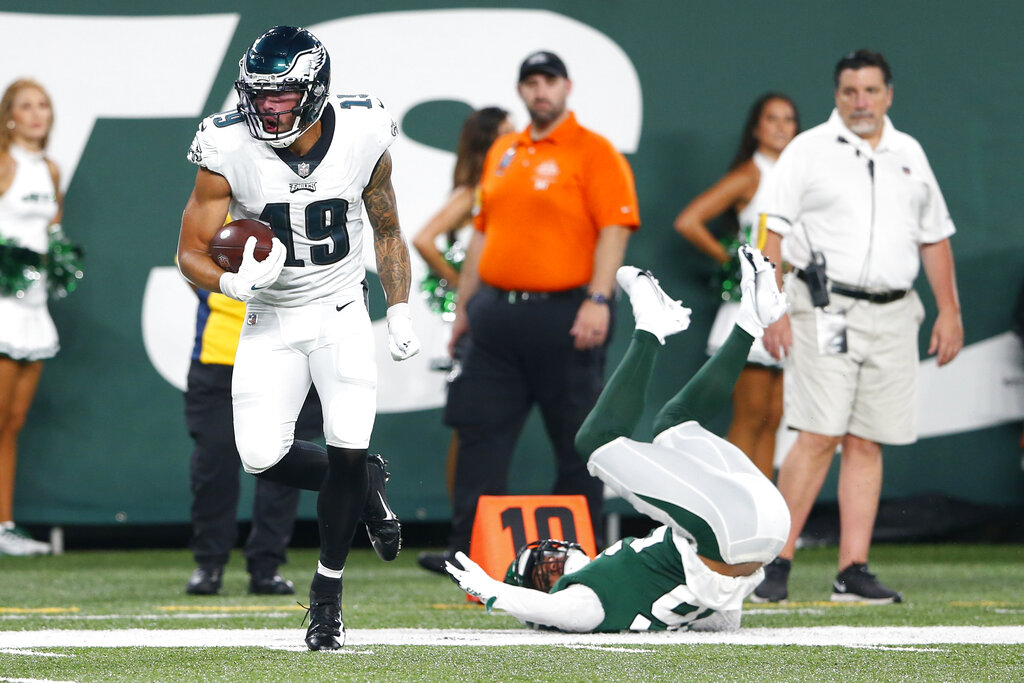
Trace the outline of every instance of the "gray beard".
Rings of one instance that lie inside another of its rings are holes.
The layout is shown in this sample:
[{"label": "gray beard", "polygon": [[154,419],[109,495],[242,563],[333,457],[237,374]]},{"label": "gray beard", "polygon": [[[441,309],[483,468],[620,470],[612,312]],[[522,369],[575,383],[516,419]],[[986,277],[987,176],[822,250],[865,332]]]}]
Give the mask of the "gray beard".
[{"label": "gray beard", "polygon": [[866,120],[852,122],[854,123],[849,126],[851,131],[859,135],[869,135],[877,131],[880,126],[879,122]]}]

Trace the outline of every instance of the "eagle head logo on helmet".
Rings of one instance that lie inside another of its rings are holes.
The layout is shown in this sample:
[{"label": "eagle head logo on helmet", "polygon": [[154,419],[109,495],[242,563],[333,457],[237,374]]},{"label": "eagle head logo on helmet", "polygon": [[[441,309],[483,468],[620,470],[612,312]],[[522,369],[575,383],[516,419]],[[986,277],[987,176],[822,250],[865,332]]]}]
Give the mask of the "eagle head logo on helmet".
[{"label": "eagle head logo on helmet", "polygon": [[590,559],[579,544],[555,539],[546,539],[525,544],[518,552],[506,573],[504,583],[548,592],[561,576],[577,571],[589,563]]},{"label": "eagle head logo on helmet", "polygon": [[[278,148],[287,147],[320,118],[327,100],[330,86],[330,58],[322,43],[304,28],[279,26],[270,29],[259,36],[246,51],[239,63],[239,77],[234,86],[239,96],[238,111],[244,116],[251,136]],[[299,92],[301,97],[297,105],[288,111],[273,114],[259,113],[255,98],[272,92]],[[265,119],[294,114],[293,124],[285,131],[280,126],[267,126]]]}]

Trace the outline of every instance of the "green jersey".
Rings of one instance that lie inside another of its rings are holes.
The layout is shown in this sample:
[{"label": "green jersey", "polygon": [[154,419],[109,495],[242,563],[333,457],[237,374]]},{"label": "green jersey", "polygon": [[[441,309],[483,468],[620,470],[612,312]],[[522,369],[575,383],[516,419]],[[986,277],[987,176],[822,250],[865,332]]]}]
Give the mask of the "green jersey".
[{"label": "green jersey", "polygon": [[606,617],[594,631],[601,632],[628,630],[672,630],[686,627],[695,620],[711,615],[714,611],[692,603],[698,602],[687,586],[683,561],[672,537],[672,529],[662,525],[643,538],[627,537],[609,547],[583,568],[560,578],[550,592],[554,593],[576,584],[587,586],[598,595]]}]

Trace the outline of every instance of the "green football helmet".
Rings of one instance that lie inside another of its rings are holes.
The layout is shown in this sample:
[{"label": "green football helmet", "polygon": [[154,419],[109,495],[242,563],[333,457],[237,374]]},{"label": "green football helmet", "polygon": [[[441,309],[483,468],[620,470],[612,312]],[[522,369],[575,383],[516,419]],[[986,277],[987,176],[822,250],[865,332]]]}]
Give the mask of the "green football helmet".
[{"label": "green football helmet", "polygon": [[[239,96],[238,111],[245,117],[251,136],[278,148],[287,147],[320,118],[327,100],[330,86],[330,58],[322,43],[305,29],[288,26],[277,26],[266,31],[248,48],[239,63],[239,77],[234,86]],[[256,98],[269,92],[299,92],[302,96],[297,105],[288,111],[275,114],[260,113],[256,105]],[[281,130],[279,125],[272,132],[264,122],[269,117],[280,117],[285,114],[294,114],[294,122],[288,130]]]}]

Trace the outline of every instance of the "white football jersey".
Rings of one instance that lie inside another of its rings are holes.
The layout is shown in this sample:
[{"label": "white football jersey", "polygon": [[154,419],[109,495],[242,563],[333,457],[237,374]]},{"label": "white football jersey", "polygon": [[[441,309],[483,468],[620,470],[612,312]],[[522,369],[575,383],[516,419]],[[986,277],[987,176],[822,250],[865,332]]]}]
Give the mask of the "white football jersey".
[{"label": "white football jersey", "polygon": [[190,161],[226,178],[231,188],[230,215],[235,219],[255,219],[269,224],[288,250],[285,265],[276,283],[258,293],[255,299],[276,306],[298,306],[316,301],[326,303],[359,285],[364,280],[363,251],[364,228],[362,194],[380,157],[398,136],[397,124],[377,97],[362,95],[331,95],[321,117],[322,131],[320,139],[303,158],[286,149],[276,149],[251,137],[240,112],[228,112],[212,115],[201,122],[188,155]]}]

